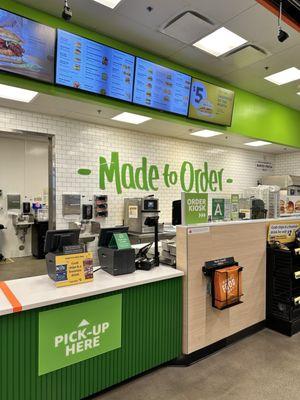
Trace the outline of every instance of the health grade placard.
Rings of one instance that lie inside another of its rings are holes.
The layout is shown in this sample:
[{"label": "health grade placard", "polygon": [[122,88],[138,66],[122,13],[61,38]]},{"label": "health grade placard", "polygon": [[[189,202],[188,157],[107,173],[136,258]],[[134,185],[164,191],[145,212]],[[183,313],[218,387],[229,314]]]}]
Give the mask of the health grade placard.
[{"label": "health grade placard", "polygon": [[122,304],[122,294],[118,294],[70,306],[60,308],[39,313],[39,335],[38,372],[40,376],[105,353],[120,348],[121,344]]},{"label": "health grade placard", "polygon": [[195,79],[193,79],[192,83],[189,112],[189,117],[192,118],[217,124],[230,126],[231,124],[234,100],[234,92],[230,90],[220,87]]}]

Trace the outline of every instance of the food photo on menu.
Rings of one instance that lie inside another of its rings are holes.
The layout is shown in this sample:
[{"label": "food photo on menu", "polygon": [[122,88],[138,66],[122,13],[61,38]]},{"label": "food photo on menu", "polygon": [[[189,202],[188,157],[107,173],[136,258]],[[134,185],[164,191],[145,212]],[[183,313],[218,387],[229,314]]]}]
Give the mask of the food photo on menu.
[{"label": "food photo on menu", "polygon": [[137,57],[134,91],[134,103],[154,108],[163,111],[167,111],[186,116],[188,111],[189,96],[191,83],[191,78],[187,75],[143,59]]},{"label": "food photo on menu", "polygon": [[127,101],[132,101],[134,62],[134,56],[110,47],[62,30],[58,30],[57,50],[56,83],[62,85],[94,93],[112,97]]},{"label": "food photo on menu", "polygon": [[194,78],[192,84],[190,102],[189,117],[201,120],[215,123],[223,125],[230,125],[231,123],[234,99],[234,92],[230,90],[216,86],[206,82],[204,82]]},{"label": "food photo on menu", "polygon": [[49,27],[0,9],[0,70],[27,76],[36,79],[48,82],[54,82],[54,76],[55,29]]}]

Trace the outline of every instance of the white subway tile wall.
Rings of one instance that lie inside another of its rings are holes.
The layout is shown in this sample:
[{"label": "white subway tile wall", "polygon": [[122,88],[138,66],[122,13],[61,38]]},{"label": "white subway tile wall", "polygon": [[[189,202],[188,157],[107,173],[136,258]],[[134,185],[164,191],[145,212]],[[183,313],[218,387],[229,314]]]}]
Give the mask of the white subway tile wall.
[{"label": "white subway tile wall", "polygon": [[291,153],[286,153],[280,154],[276,156],[276,161],[274,170],[274,174],[279,175],[283,175],[287,174],[300,176],[300,152],[295,152]]},{"label": "white subway tile wall", "polygon": [[[160,180],[158,184],[158,190],[155,194],[160,199],[161,221],[166,222],[171,222],[171,209],[172,201],[180,198],[181,189],[179,184],[169,188],[165,187],[162,174],[164,166],[167,162],[171,168],[179,173],[182,161],[190,161],[196,169],[203,168],[203,163],[207,161],[210,169],[218,170],[223,168],[224,181],[223,192],[214,194],[219,197],[228,196],[232,193],[240,193],[244,188],[255,185],[263,173],[256,169],[256,162],[263,160],[275,163],[275,156],[248,150],[237,149],[206,144],[202,144],[187,140],[180,140],[168,137],[160,136],[96,125],[68,119],[4,108],[0,108],[0,130],[19,129],[42,132],[55,135],[56,157],[57,228],[66,228],[70,219],[62,217],[62,193],[79,193],[85,196],[82,202],[89,202],[95,194],[101,194],[99,187],[99,155],[104,156],[109,163],[112,151],[119,152],[120,156],[120,163],[131,163],[135,168],[141,165],[141,159],[144,155],[148,160],[148,165],[153,164],[157,165],[160,172]],[[108,206],[109,218],[102,224],[107,225],[121,224],[123,220],[123,198],[128,197],[144,196],[153,193],[137,190],[125,190],[120,194],[116,194],[115,183],[107,183],[107,187],[104,193],[108,196]],[[93,171],[88,177],[77,174],[79,168],[88,168]],[[234,179],[232,184],[225,183],[228,178]]]}]

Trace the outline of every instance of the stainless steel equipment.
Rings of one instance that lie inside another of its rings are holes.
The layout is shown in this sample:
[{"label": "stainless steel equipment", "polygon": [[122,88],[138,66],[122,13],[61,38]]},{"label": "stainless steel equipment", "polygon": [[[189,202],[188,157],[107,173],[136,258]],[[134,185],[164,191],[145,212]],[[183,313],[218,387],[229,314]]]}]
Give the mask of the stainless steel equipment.
[{"label": "stainless steel equipment", "polygon": [[78,215],[80,215],[81,211],[80,207],[81,205],[81,198],[80,194],[63,194],[62,197],[62,206],[63,216]]},{"label": "stainless steel equipment", "polygon": [[[129,232],[144,233],[150,233],[154,232],[154,227],[145,225],[145,220],[149,217],[159,216],[159,200],[152,196],[149,196],[141,198],[124,198],[124,224],[129,227]],[[159,223],[159,232],[163,232],[163,224]]]}]

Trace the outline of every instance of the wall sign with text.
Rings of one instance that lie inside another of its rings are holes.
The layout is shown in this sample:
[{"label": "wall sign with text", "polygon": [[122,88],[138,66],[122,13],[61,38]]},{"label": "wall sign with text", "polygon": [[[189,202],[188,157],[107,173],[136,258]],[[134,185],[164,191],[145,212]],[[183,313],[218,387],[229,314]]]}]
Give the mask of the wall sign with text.
[{"label": "wall sign with text", "polygon": [[182,218],[182,224],[185,225],[203,223],[207,222],[208,218],[208,194],[204,193],[182,193],[181,200],[182,208],[181,206]]},{"label": "wall sign with text", "polygon": [[[119,152],[111,152],[111,157],[108,161],[102,154],[99,158],[99,189],[106,190],[109,184],[115,185],[116,191],[119,194],[128,189],[157,192],[161,181],[166,188],[180,187],[180,190],[187,193],[194,192],[198,193],[215,192],[222,192],[225,184],[233,184],[233,179],[225,177],[225,173],[224,168],[216,169],[211,168],[208,162],[204,161],[203,165],[195,165],[188,161],[183,162],[179,170],[172,169],[171,165],[167,163],[160,170],[157,165],[149,162],[147,157],[142,157],[138,166],[128,162],[121,164],[120,159]],[[79,175],[86,176],[92,175],[92,170],[85,168],[81,168],[77,171]]]},{"label": "wall sign with text", "polygon": [[118,294],[98,299],[47,311],[43,311],[39,313],[39,345],[38,354],[39,362],[38,366],[39,376],[68,366],[108,352],[117,349],[121,347],[122,296],[122,294]]}]

